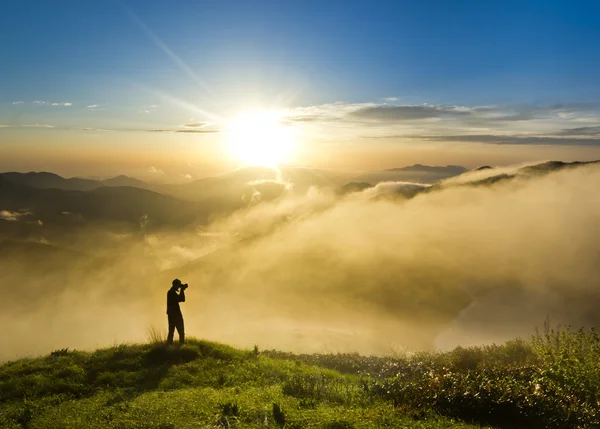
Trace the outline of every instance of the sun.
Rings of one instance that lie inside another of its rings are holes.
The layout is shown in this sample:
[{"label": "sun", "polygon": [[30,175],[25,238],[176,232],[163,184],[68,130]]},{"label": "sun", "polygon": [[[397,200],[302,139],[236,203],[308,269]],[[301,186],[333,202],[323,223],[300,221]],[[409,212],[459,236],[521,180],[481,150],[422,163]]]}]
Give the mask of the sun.
[{"label": "sun", "polygon": [[260,111],[243,115],[230,122],[227,127],[229,149],[232,155],[247,165],[255,166],[274,167],[289,160],[294,144],[294,127],[284,122],[280,114],[274,111]]}]

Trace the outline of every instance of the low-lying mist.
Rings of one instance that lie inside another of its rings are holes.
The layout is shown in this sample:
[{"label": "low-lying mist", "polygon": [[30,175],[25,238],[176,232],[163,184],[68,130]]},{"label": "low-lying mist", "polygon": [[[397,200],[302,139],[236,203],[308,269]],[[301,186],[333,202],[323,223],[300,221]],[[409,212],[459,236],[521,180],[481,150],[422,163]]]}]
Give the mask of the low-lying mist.
[{"label": "low-lying mist", "polygon": [[174,277],[190,284],[183,308],[187,335],[248,347],[275,348],[296,351],[353,351],[382,354],[400,350],[415,350],[497,342],[518,336],[527,336],[548,317],[555,322],[600,327],[600,239],[600,166],[596,164],[535,176],[522,175],[487,186],[470,186],[464,178],[410,197],[385,197],[388,190],[423,188],[417,184],[388,184],[343,196],[315,188],[301,193],[288,186],[283,197],[251,204],[247,208],[190,229],[146,232],[143,227],[127,230],[96,226],[82,229],[68,240],[48,240],[59,247],[6,242],[0,250],[0,298],[4,304],[0,319],[6,333],[0,340],[0,360],[62,348],[91,348],[129,341],[147,341],[150,326],[166,331],[166,293]]}]

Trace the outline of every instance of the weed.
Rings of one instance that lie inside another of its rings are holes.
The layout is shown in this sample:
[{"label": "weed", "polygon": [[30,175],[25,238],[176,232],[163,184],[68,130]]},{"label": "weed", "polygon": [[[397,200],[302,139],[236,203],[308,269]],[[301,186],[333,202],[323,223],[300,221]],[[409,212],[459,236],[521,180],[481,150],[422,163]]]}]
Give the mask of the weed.
[{"label": "weed", "polygon": [[238,404],[234,402],[226,402],[218,405],[220,412],[219,422],[220,426],[228,428],[235,422],[237,422],[240,414],[240,408]]},{"label": "weed", "polygon": [[53,357],[67,356],[69,352],[69,349],[67,348],[63,348],[65,349],[58,349],[50,353],[50,356]]},{"label": "weed", "polygon": [[149,343],[155,345],[162,344],[166,343],[166,336],[164,332],[153,325],[149,325],[147,329],[147,338]]}]

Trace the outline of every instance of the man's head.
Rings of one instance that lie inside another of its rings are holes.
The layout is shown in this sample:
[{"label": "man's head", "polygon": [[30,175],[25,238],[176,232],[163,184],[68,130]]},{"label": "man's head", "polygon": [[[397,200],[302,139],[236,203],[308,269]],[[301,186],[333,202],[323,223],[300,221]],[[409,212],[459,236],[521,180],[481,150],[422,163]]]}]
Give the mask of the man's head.
[{"label": "man's head", "polygon": [[172,289],[176,289],[180,288],[182,283],[181,282],[179,279],[174,279],[172,283]]}]

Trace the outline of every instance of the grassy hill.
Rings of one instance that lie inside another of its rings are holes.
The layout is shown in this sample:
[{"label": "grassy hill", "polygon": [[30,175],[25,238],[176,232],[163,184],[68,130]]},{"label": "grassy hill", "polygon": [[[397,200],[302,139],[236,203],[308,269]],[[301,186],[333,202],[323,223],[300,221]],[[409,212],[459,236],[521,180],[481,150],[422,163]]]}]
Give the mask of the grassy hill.
[{"label": "grassy hill", "polygon": [[45,357],[30,358],[7,363],[0,367],[0,428],[146,428],[271,427],[302,428],[307,427],[336,429],[381,427],[466,428],[482,425],[509,428],[552,428],[599,427],[600,370],[596,367],[600,353],[600,341],[596,332],[548,330],[531,341],[515,341],[502,345],[453,350],[445,353],[426,353],[394,358],[366,357],[355,354],[297,355],[272,351],[244,351],[205,341],[191,340],[183,347],[167,347],[159,343],[120,346],[89,352],[58,350]]}]

